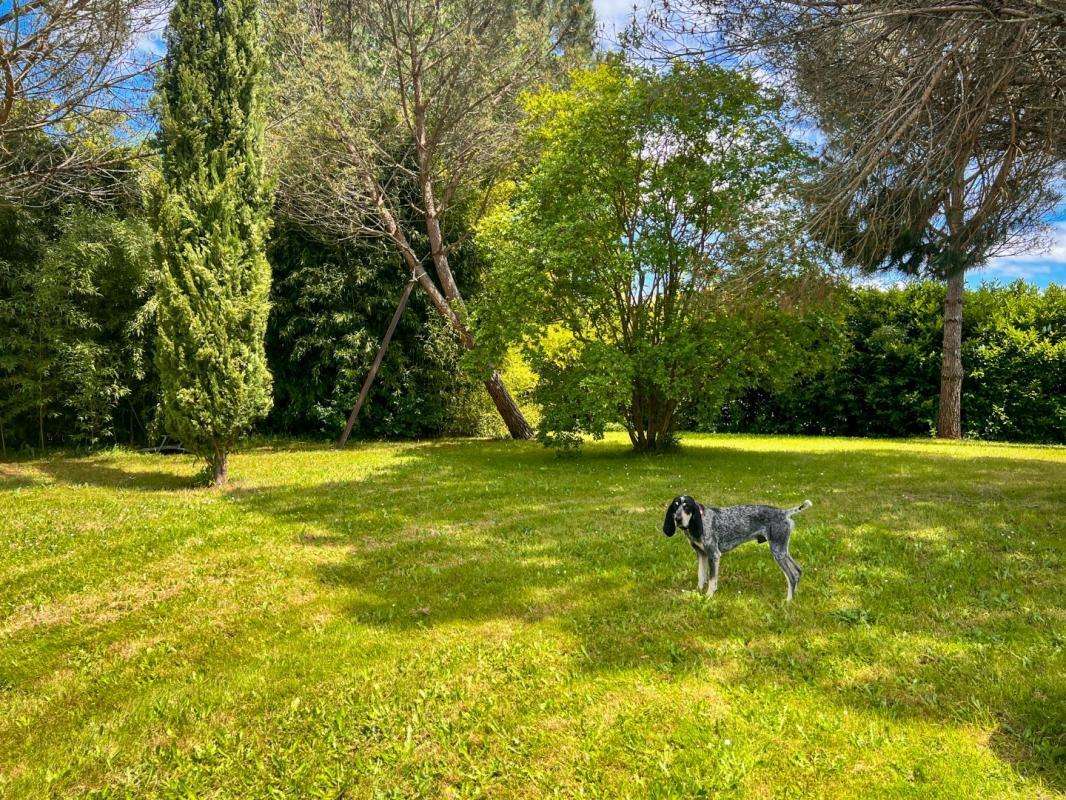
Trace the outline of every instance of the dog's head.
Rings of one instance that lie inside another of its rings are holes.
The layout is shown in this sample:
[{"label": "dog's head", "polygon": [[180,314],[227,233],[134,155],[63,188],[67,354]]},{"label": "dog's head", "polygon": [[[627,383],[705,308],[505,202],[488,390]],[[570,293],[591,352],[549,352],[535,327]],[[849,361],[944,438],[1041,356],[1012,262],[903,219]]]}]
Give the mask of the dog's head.
[{"label": "dog's head", "polygon": [[674,534],[678,526],[693,538],[702,539],[703,533],[702,516],[699,506],[694,499],[685,495],[674,498],[667,508],[663,526],[663,533],[668,537]]}]

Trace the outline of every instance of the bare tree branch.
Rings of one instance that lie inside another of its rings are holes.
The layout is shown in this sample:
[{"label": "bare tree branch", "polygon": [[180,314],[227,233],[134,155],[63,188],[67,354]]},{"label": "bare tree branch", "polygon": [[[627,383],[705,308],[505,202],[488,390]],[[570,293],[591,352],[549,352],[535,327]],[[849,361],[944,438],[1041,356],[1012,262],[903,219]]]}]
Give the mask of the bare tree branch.
[{"label": "bare tree branch", "polygon": [[108,176],[128,164],[130,137],[116,143],[104,133],[144,118],[150,77],[158,58],[146,44],[146,37],[161,29],[166,9],[165,0],[13,0],[0,19],[0,202],[45,202],[75,193],[94,193],[108,182]]}]

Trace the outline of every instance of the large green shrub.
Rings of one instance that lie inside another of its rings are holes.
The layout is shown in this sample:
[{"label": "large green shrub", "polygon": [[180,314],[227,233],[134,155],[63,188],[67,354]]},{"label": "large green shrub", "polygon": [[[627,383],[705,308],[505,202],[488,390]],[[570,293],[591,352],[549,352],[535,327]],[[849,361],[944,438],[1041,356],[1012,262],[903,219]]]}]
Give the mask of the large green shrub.
[{"label": "large green shrub", "polygon": [[35,213],[0,210],[0,238],[8,246],[0,257],[0,423],[5,447],[59,443],[94,446],[121,441],[143,441],[155,401],[155,380],[150,365],[151,338],[146,329],[150,310],[146,306],[152,285],[152,235],[143,217],[122,217],[118,213],[74,205]]},{"label": "large green shrub", "polygon": [[[395,255],[371,242],[325,243],[295,227],[284,225],[277,230],[269,253],[274,269],[271,316],[267,336],[267,352],[275,383],[275,404],[266,426],[276,432],[335,437],[344,426],[406,281]],[[411,438],[470,431],[457,416],[456,404],[476,387],[458,371],[459,345],[428,309],[421,293],[415,292],[399,325],[355,430],[355,436]]]},{"label": "large green shrub", "polygon": [[[689,412],[688,424],[701,429],[867,436],[928,435],[937,422],[933,390],[939,378],[943,286],[933,281],[889,289],[860,288],[848,292],[846,319],[831,365],[781,391],[754,390],[726,405],[721,418]],[[968,366],[963,385],[963,429],[968,436],[1018,441],[1066,442],[1066,290],[1054,285],[1042,291],[1020,282],[1007,287],[984,286],[965,295],[963,362]]]},{"label": "large green shrub", "polygon": [[[274,274],[266,350],[274,381],[275,404],[265,426],[272,432],[334,438],[342,429],[403,290],[405,275],[393,253],[370,240],[325,242],[289,223],[276,228],[269,254]],[[507,432],[481,383],[461,363],[463,347],[418,290],[412,294],[354,430],[355,437],[413,438],[446,435],[502,435]],[[527,402],[535,378],[521,361],[512,357],[503,362],[501,370],[527,415],[537,413]],[[464,280],[472,280],[479,271],[472,248],[456,248],[452,261],[461,261]]]}]

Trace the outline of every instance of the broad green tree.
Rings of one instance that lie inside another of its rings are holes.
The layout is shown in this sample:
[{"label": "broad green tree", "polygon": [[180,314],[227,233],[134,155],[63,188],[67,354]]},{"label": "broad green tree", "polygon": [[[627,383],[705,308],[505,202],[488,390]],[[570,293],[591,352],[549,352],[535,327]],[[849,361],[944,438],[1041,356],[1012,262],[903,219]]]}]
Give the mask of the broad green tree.
[{"label": "broad green tree", "polygon": [[821,316],[813,310],[828,284],[818,262],[797,245],[784,188],[801,159],[775,124],[776,102],[745,76],[724,69],[679,64],[665,74],[615,63],[573,72],[563,89],[545,88],[527,97],[525,130],[532,157],[508,202],[487,218],[478,235],[491,263],[478,305],[477,333],[487,353],[520,342],[540,378],[537,391],[543,410],[539,434],[546,443],[571,447],[584,435],[599,436],[612,422],[624,425],[636,450],[654,450],[674,442],[678,408],[693,401],[712,407],[752,382],[783,380],[809,362],[805,349],[817,338]]},{"label": "broad green tree", "polygon": [[915,3],[910,0],[847,0],[839,3],[801,0],[687,0],[679,5],[663,4],[668,40],[703,58],[753,59],[772,72],[795,93],[795,107],[815,117],[824,139],[822,169],[808,187],[811,232],[836,248],[847,263],[867,272],[898,270],[945,281],[937,437],[957,439],[962,435],[962,322],[965,273],[994,257],[1030,249],[1045,236],[1048,214],[1060,203],[1066,153],[1066,105],[1063,101],[1063,3],[1059,0],[1007,0],[1000,2]]},{"label": "broad green tree", "polygon": [[161,269],[158,291],[158,356],[164,425],[187,448],[206,459],[216,486],[227,481],[227,456],[243,432],[271,408],[271,380],[264,351],[270,272],[264,253],[270,197],[263,171],[262,57],[259,14],[256,0],[178,0],[171,15],[166,62],[160,85],[163,190],[157,214]]}]

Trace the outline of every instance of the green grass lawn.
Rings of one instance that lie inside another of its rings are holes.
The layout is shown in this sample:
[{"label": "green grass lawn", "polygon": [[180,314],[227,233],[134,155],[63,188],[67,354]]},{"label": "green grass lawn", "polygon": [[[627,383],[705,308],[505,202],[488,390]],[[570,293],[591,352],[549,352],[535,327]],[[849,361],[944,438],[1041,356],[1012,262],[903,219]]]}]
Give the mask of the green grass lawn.
[{"label": "green grass lawn", "polygon": [[[8,797],[487,797],[774,797],[1060,797],[1066,789],[1066,449],[999,445],[690,435],[676,454],[638,457],[617,437],[561,459],[533,444],[473,441],[358,445],[346,452],[292,442],[254,448],[232,459],[233,486],[224,492],[192,488],[198,467],[191,459],[117,453],[0,463],[0,795]],[[695,560],[684,539],[660,534],[664,504],[682,490],[711,503],[815,501],[798,519],[791,552],[806,571],[794,604],[784,604],[785,581],[765,546],[750,544],[724,557],[720,593],[710,600],[694,594]]]}]

